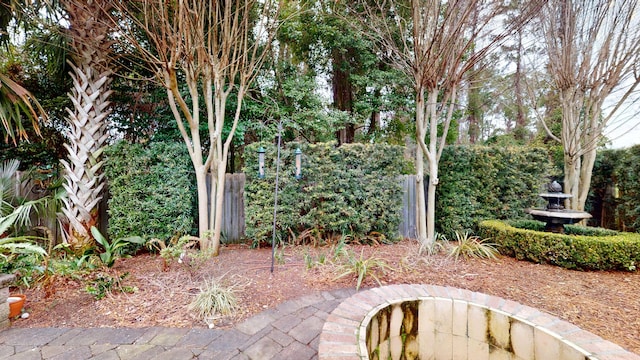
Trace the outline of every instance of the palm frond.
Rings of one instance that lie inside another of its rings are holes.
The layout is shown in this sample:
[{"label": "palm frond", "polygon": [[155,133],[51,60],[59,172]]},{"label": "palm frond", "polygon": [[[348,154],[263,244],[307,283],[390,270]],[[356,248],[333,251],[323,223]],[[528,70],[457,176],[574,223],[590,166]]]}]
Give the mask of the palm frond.
[{"label": "palm frond", "polygon": [[22,122],[24,116],[31,121],[33,127],[37,134],[40,135],[38,120],[41,118],[46,120],[47,116],[45,111],[32,94],[26,89],[5,75],[0,73],[0,118],[5,134],[5,140],[10,139],[15,143],[17,139],[26,139],[27,135]]},{"label": "palm frond", "polygon": [[19,167],[20,161],[13,159],[15,160],[7,160],[0,163],[0,216],[11,213],[13,210],[12,202],[16,196],[15,179],[15,175]]},{"label": "palm frond", "polygon": [[35,254],[43,256],[47,256],[47,252],[43,248],[38,245],[29,241],[34,237],[16,237],[14,238],[6,238],[0,239],[0,253],[5,253],[9,252],[14,253],[24,253]]},{"label": "palm frond", "polygon": [[7,216],[0,217],[0,235],[7,233],[11,226],[13,226],[15,222],[18,215],[19,214],[14,213],[12,213]]}]

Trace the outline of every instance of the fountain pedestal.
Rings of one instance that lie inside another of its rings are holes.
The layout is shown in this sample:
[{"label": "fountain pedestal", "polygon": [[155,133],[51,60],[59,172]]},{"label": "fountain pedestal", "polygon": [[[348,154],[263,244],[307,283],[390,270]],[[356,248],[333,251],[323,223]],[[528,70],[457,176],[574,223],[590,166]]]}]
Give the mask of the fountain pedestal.
[{"label": "fountain pedestal", "polygon": [[592,217],[588,212],[573,210],[568,210],[564,208],[564,201],[572,197],[572,195],[563,193],[560,185],[555,181],[548,185],[549,192],[540,194],[541,197],[548,201],[545,209],[530,209],[524,210],[535,219],[546,223],[545,232],[564,233],[564,225],[576,223]]}]

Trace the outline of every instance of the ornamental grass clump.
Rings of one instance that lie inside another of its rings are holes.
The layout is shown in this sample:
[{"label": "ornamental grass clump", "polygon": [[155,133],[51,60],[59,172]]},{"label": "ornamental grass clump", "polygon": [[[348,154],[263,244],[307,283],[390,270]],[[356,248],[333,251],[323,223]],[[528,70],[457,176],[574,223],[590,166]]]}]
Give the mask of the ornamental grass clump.
[{"label": "ornamental grass clump", "polygon": [[496,259],[499,253],[494,243],[489,243],[487,239],[481,239],[480,237],[473,235],[467,231],[463,233],[457,231],[455,232],[457,245],[452,245],[448,256],[454,257],[457,261],[459,257],[470,258],[481,258]]},{"label": "ornamental grass clump", "polygon": [[188,309],[194,312],[207,323],[210,328],[215,327],[213,322],[218,316],[230,315],[238,309],[238,302],[235,294],[236,290],[235,286],[224,286],[219,279],[213,279],[210,281],[205,280],[204,284],[200,287],[200,291],[196,296],[194,300],[189,304]]},{"label": "ornamental grass clump", "polygon": [[336,280],[346,276],[353,275],[357,276],[356,291],[358,291],[366,277],[370,276],[381,286],[381,282],[376,274],[377,271],[385,272],[387,270],[393,270],[384,260],[374,257],[364,258],[364,250],[362,250],[359,258],[352,253],[350,253],[346,263],[341,265],[340,268],[341,273],[333,279]]}]

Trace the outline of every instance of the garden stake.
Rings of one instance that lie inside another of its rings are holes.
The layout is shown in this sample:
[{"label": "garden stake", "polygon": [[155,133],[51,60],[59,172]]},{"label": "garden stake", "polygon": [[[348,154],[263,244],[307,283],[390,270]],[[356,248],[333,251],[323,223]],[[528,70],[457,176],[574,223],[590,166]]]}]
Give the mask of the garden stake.
[{"label": "garden stake", "polygon": [[280,119],[278,126],[278,136],[277,151],[276,174],[275,183],[274,206],[273,219],[272,242],[272,246],[271,263],[270,272],[273,273],[274,269],[275,250],[276,230],[276,216],[277,212],[278,190],[279,181],[280,159],[281,133],[282,129],[282,120]]}]

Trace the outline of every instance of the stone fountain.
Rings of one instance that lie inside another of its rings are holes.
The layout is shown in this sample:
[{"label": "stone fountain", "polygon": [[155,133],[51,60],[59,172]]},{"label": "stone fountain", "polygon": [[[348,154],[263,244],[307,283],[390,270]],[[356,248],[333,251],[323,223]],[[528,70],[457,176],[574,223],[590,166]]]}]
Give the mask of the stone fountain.
[{"label": "stone fountain", "polygon": [[572,195],[562,193],[562,185],[554,181],[547,186],[548,193],[538,194],[547,201],[547,205],[545,209],[528,209],[525,211],[535,219],[546,223],[545,231],[557,233],[564,233],[564,224],[572,224],[592,217],[588,212],[565,209],[564,204],[565,200],[572,197]]}]

